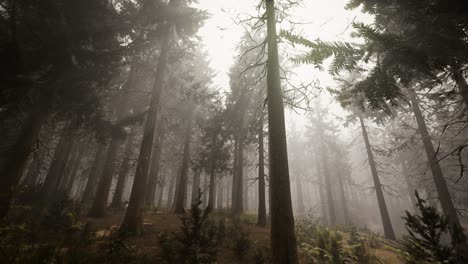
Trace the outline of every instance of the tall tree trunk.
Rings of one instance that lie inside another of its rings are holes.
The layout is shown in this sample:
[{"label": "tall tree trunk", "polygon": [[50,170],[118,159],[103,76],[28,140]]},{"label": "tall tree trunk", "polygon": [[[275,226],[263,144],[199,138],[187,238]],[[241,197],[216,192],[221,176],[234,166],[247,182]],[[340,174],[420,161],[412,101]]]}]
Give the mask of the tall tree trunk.
[{"label": "tall tree trunk", "polygon": [[218,180],[217,191],[217,209],[223,209],[223,197],[224,187],[221,179]]},{"label": "tall tree trunk", "polygon": [[157,65],[151,99],[145,124],[144,131],[133,184],[130,196],[130,201],[125,216],[121,225],[120,230],[123,233],[141,234],[143,227],[142,207],[145,195],[145,186],[147,182],[147,178],[152,150],[156,125],[156,121],[161,94],[164,82],[164,78],[167,66],[167,58],[170,47],[170,25],[167,24],[163,26],[161,34],[162,40],[161,50]]},{"label": "tall tree trunk", "polygon": [[257,225],[262,227],[266,226],[267,221],[266,210],[265,184],[264,157],[264,141],[263,120],[264,116],[262,110],[258,132],[258,160],[259,158],[258,165],[258,196],[259,194],[258,201],[258,220]]},{"label": "tall tree trunk", "polygon": [[324,224],[329,224],[327,210],[326,212],[327,204],[325,194],[323,190],[323,186],[325,186],[324,181],[324,175],[322,165],[319,159],[319,155],[320,154],[316,153],[315,158],[315,164],[317,164],[318,183],[319,194],[321,205],[320,204],[322,220]]},{"label": "tall tree trunk", "polygon": [[51,198],[56,192],[59,188],[60,181],[64,174],[66,165],[70,155],[71,149],[72,151],[74,132],[76,123],[72,121],[63,128],[59,142],[57,143],[53,158],[50,166],[45,180],[42,189],[42,200],[44,204],[48,204]]},{"label": "tall tree trunk", "polygon": [[161,175],[160,178],[159,187],[158,200],[157,204],[157,208],[162,208],[162,203],[164,191],[164,187],[166,186],[165,179],[165,175]]},{"label": "tall tree trunk", "polygon": [[192,188],[192,195],[191,200],[192,204],[197,202],[198,200],[199,193],[200,187],[200,176],[202,169],[201,167],[197,167],[194,171],[193,183]]},{"label": "tall tree trunk", "polygon": [[110,190],[113,176],[115,171],[115,160],[117,155],[118,149],[121,143],[120,135],[113,135],[107,152],[104,168],[99,180],[94,201],[90,210],[88,214],[89,217],[97,217],[95,218],[103,217],[108,203]]},{"label": "tall tree trunk", "polygon": [[407,186],[408,195],[410,199],[411,203],[411,209],[415,212],[416,206],[415,189],[409,177],[407,161],[402,157],[400,157],[400,161],[402,169],[402,174]]},{"label": "tall tree trunk", "polygon": [[81,145],[76,147],[78,147],[77,152],[78,152],[72,164],[73,165],[71,169],[70,176],[70,177],[66,186],[66,193],[71,197],[72,192],[73,188],[75,185],[76,177],[81,164],[81,161],[85,153],[85,150],[86,144],[81,143]]},{"label": "tall tree trunk", "polygon": [[216,184],[216,162],[215,137],[216,135],[213,136],[212,144],[213,144],[211,152],[210,172],[209,195],[208,205],[206,209],[210,211],[214,209],[215,208],[215,204]]},{"label": "tall tree trunk", "polygon": [[300,214],[300,215],[304,213],[305,209],[303,198],[302,186],[301,175],[299,172],[296,176],[296,184],[297,194],[298,210],[298,214]]},{"label": "tall tree trunk", "polygon": [[49,134],[41,138],[41,143],[39,147],[38,145],[37,153],[34,153],[33,158],[33,160],[29,166],[28,170],[25,177],[23,181],[26,185],[32,186],[36,185],[36,184],[41,173],[41,168],[47,157],[48,153],[48,148],[53,138],[53,136]]},{"label": "tall tree trunk", "polygon": [[271,240],[272,264],[298,264],[297,247],[297,243],[295,235],[289,175],[287,152],[284,112],[282,98],[283,96],[279,71],[279,65],[277,41],[275,8],[273,0],[266,0],[267,36],[268,50],[267,73],[268,122],[269,134],[269,166],[271,201]]},{"label": "tall tree trunk", "polygon": [[464,261],[468,262],[468,247],[466,238],[462,231],[463,230],[461,225],[455,208],[444,176],[442,170],[438,161],[437,154],[432,143],[424,118],[420,109],[416,93],[412,89],[408,88],[409,96],[418,125],[418,130],[421,136],[426,154],[428,159],[435,185],[443,211],[448,219],[450,235],[451,235],[453,241],[457,241],[456,248],[458,254],[462,257]]},{"label": "tall tree trunk", "polygon": [[323,143],[324,139],[321,135],[321,145],[322,151],[321,155],[322,159],[323,176],[325,181],[325,186],[327,199],[329,222],[330,225],[333,226],[336,224],[336,219],[335,208],[331,183],[331,176],[329,172],[329,166],[327,160],[327,150],[325,145]]},{"label": "tall tree trunk", "polygon": [[337,177],[338,179],[341,196],[341,202],[343,209],[343,213],[344,221],[345,225],[352,223],[350,222],[348,206],[346,196],[344,187],[342,174],[341,174]]},{"label": "tall tree trunk", "polygon": [[250,210],[249,209],[249,203],[248,205],[249,198],[249,194],[248,177],[249,173],[248,172],[248,168],[245,164],[243,167],[243,181],[242,185],[243,193],[243,209],[246,211]]},{"label": "tall tree trunk", "polygon": [[231,209],[233,213],[233,215],[235,211],[237,206],[236,204],[237,202],[237,182],[239,166],[238,167],[239,162],[238,158],[239,158],[238,154],[239,142],[238,134],[237,133],[234,137],[234,142],[233,163],[233,171],[231,187]]},{"label": "tall tree trunk", "polygon": [[386,204],[384,197],[382,188],[378,174],[373,154],[369,140],[366,128],[362,116],[359,116],[360,123],[365,144],[368,157],[369,166],[370,166],[377,198],[380,213],[384,231],[384,234],[387,239],[395,240],[396,239],[391,222]]},{"label": "tall tree trunk", "polygon": [[173,203],[173,199],[174,195],[175,187],[177,180],[178,176],[176,175],[172,175],[169,186],[168,197],[166,208],[170,209]]},{"label": "tall tree trunk", "polygon": [[151,160],[150,169],[148,177],[148,187],[146,193],[146,197],[145,202],[147,207],[151,208],[155,208],[155,202],[156,190],[158,183],[158,176],[160,167],[160,163],[165,131],[163,121],[161,121],[156,133],[155,138],[156,143],[155,144],[156,151],[153,154]]},{"label": "tall tree trunk", "polygon": [[[242,214],[244,210],[243,205],[243,176],[244,166],[243,149],[243,145],[242,140],[239,139],[237,153],[238,157],[237,158],[237,166],[235,182],[235,190],[236,194],[232,197],[235,198],[234,203],[233,211],[234,215],[238,215]],[[238,137],[241,138],[243,137]]]},{"label": "tall tree trunk", "polygon": [[130,169],[130,161],[133,153],[134,139],[131,131],[129,136],[128,136],[126,145],[124,149],[124,156],[120,167],[119,172],[118,178],[115,190],[110,207],[115,208],[124,208],[123,200],[123,196],[125,188],[125,184],[127,180],[127,176]]},{"label": "tall tree trunk", "polygon": [[5,165],[0,172],[1,177],[0,184],[0,219],[5,217],[9,210],[13,194],[12,191],[14,187],[18,184],[20,179],[23,174],[29,156],[37,139],[42,125],[46,120],[48,116],[52,101],[54,97],[55,88],[46,88],[41,92],[37,101],[30,110],[19,135],[16,139],[15,144],[12,146],[11,151],[6,158]]},{"label": "tall tree trunk", "polygon": [[103,144],[98,143],[98,145],[95,156],[93,161],[83,194],[81,202],[85,204],[88,204],[92,202],[95,196],[97,184],[102,173],[101,173],[105,157],[104,157],[106,146]]},{"label": "tall tree trunk", "polygon": [[187,182],[189,166],[190,158],[190,148],[192,128],[192,123],[194,116],[193,114],[188,121],[185,133],[185,138],[183,154],[180,170],[180,174],[178,184],[176,187],[174,202],[174,213],[181,214],[185,213],[185,202],[187,187]]},{"label": "tall tree trunk", "polygon": [[205,207],[207,206],[208,202],[208,197],[207,192],[209,183],[208,182],[208,174],[205,173],[204,175],[204,179],[202,191],[203,191],[202,202],[202,206]]}]

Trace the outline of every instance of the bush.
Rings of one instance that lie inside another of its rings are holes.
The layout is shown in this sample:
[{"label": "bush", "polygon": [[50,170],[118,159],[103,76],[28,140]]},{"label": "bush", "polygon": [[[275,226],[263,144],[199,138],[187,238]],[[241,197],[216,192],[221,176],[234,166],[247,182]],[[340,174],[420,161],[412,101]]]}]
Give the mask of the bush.
[{"label": "bush", "polygon": [[252,245],[252,242],[248,234],[244,229],[241,224],[241,222],[239,218],[235,218],[233,222],[233,226],[231,228],[230,235],[230,239],[232,242],[232,248],[236,256],[239,260],[242,260],[244,256],[248,254],[248,252]]},{"label": "bush", "polygon": [[209,219],[209,212],[202,210],[200,206],[202,202],[200,196],[197,202],[193,203],[189,213],[181,217],[182,224],[180,232],[173,234],[162,233],[158,239],[162,249],[160,260],[164,263],[188,263],[193,264],[212,263],[216,262],[217,250],[218,245],[225,236],[218,230],[224,231],[224,225],[217,226],[213,221]]},{"label": "bush", "polygon": [[404,237],[400,244],[402,245],[401,252],[406,264],[424,263],[456,263],[455,245],[456,241],[450,245],[446,245],[441,242],[441,238],[448,233],[448,223],[447,218],[437,212],[436,208],[426,204],[426,201],[419,197],[418,193],[416,191],[417,205],[421,215],[412,214],[406,210],[406,216],[402,218],[406,221],[405,225],[409,235]]}]

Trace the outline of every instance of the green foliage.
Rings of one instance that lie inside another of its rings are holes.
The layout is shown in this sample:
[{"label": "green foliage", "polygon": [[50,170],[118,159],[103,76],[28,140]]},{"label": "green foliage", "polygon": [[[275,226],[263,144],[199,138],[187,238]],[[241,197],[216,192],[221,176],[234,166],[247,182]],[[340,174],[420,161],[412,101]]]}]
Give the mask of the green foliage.
[{"label": "green foliage", "polygon": [[209,212],[201,210],[201,195],[196,202],[193,203],[189,213],[181,217],[182,224],[179,232],[174,234],[162,233],[158,239],[162,249],[160,260],[163,263],[188,263],[193,264],[214,263],[216,260],[218,246],[224,238],[224,234],[220,234],[225,231],[224,223],[218,227],[209,217]]},{"label": "green foliage", "polygon": [[304,54],[291,58],[294,63],[312,64],[318,69],[323,70],[323,64],[325,60],[331,57],[334,58],[329,69],[330,74],[337,75],[342,70],[346,70],[350,71],[358,68],[357,62],[364,57],[364,52],[361,46],[357,44],[339,41],[335,42],[329,42],[318,39],[312,41],[308,40],[303,37],[287,31],[283,31],[279,34],[294,45],[297,44],[309,48],[309,51]]},{"label": "green foliage", "polygon": [[404,220],[406,221],[405,225],[409,235],[404,237],[401,243],[402,247],[401,250],[405,263],[411,264],[422,263],[456,263],[455,261],[456,257],[454,248],[456,241],[450,245],[445,245],[442,240],[443,236],[448,234],[448,222],[446,217],[438,213],[436,208],[426,204],[425,200],[419,197],[418,193],[416,191],[417,205],[421,215],[412,214],[407,211]]},{"label": "green foliage", "polygon": [[254,248],[254,256],[253,254],[254,262],[256,264],[264,264],[271,263],[271,252],[270,248],[265,246],[255,245]]},{"label": "green foliage", "polygon": [[236,256],[239,260],[242,260],[245,255],[247,255],[252,245],[252,241],[249,236],[246,230],[242,227],[241,222],[239,218],[235,218],[229,234],[230,240],[232,244],[232,249],[233,249]]},{"label": "green foliage", "polygon": [[34,197],[37,193],[35,189],[30,190],[22,189],[20,197],[16,197],[13,208],[7,218],[0,223],[0,263],[51,263],[60,262],[60,260],[71,258],[76,255],[82,255],[83,250],[79,250],[88,244],[93,240],[94,236],[88,225],[78,221],[76,206],[69,199],[60,199],[53,202],[47,207],[40,210],[24,202],[30,200],[25,197]]},{"label": "green foliage", "polygon": [[369,239],[362,237],[359,233],[356,228],[352,227],[350,231],[350,237],[346,242],[343,238],[343,234],[339,231],[334,231],[320,225],[318,220],[311,215],[307,217],[300,219],[296,222],[296,234],[300,248],[304,255],[303,263],[320,263],[329,264],[348,263],[371,264],[380,263],[377,257],[371,252],[371,248],[369,244]]}]

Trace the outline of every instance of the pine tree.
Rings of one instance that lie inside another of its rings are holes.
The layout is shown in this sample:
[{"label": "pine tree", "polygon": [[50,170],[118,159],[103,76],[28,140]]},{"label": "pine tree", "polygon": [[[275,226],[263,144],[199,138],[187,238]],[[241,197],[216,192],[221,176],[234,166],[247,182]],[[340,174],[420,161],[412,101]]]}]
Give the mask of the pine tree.
[{"label": "pine tree", "polygon": [[403,257],[406,264],[435,263],[459,263],[455,251],[455,241],[450,245],[446,245],[443,241],[444,237],[448,234],[449,229],[448,227],[449,223],[447,218],[439,213],[435,207],[426,204],[425,200],[419,197],[418,192],[415,192],[419,214],[413,214],[406,210],[406,216],[402,218],[406,221],[405,226],[409,234],[410,235],[404,237],[402,244]]}]

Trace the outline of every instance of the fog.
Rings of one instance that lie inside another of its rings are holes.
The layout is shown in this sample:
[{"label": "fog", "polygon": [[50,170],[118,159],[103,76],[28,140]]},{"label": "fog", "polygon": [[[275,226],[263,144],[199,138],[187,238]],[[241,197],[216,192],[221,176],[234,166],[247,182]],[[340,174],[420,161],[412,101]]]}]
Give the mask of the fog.
[{"label": "fog", "polygon": [[210,0],[14,1],[0,0],[0,54],[1,58],[0,131],[0,263],[398,263],[468,263],[468,245],[464,230],[468,224],[467,127],[468,89],[466,74],[468,62],[468,5],[462,1],[411,1],[333,0],[327,1],[275,0]]}]

